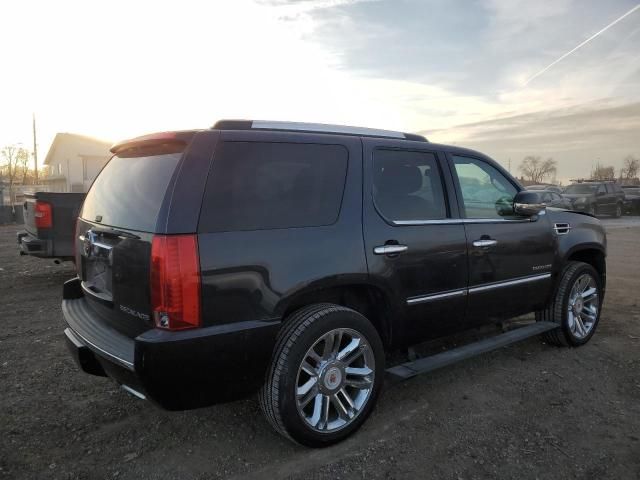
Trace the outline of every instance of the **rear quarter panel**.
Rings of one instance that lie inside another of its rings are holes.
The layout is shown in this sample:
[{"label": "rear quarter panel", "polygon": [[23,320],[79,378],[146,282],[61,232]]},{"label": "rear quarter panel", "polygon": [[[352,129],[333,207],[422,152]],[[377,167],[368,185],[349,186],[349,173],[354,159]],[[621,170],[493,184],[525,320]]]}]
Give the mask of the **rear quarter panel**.
[{"label": "rear quarter panel", "polygon": [[366,281],[367,271],[361,224],[362,192],[362,167],[361,140],[357,137],[323,135],[300,133],[282,133],[251,131],[222,131],[220,140],[282,142],[292,142],[341,145],[348,150],[348,165],[344,192],[338,219],[333,225],[295,228],[212,233],[200,232],[198,236],[202,281],[203,325],[212,325],[248,321],[262,321],[279,320],[292,299],[299,294],[328,286]]}]

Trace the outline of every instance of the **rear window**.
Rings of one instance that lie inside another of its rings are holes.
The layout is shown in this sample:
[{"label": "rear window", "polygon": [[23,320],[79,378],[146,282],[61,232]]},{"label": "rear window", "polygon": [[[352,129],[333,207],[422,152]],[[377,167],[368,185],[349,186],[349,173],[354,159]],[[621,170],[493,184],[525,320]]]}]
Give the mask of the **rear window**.
[{"label": "rear window", "polygon": [[211,232],[270,229],[330,225],[337,220],[342,199],[348,162],[347,149],[338,145],[253,142],[224,142],[216,151],[212,169],[208,177],[200,223],[200,231]]},{"label": "rear window", "polygon": [[113,157],[95,180],[85,199],[81,215],[83,219],[121,228],[154,233],[161,205],[171,178],[183,154],[175,151],[171,153],[153,154],[145,156],[128,156],[124,154]]}]

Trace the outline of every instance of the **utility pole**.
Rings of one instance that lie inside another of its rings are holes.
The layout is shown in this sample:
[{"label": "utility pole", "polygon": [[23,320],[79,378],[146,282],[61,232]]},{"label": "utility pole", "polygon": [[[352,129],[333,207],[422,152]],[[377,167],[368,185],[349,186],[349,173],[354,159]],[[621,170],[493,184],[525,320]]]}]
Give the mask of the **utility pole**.
[{"label": "utility pole", "polygon": [[34,171],[35,175],[34,182],[36,186],[38,183],[38,172],[37,153],[36,130],[36,124],[35,113],[33,113],[32,116],[33,138],[33,147],[34,167]]}]

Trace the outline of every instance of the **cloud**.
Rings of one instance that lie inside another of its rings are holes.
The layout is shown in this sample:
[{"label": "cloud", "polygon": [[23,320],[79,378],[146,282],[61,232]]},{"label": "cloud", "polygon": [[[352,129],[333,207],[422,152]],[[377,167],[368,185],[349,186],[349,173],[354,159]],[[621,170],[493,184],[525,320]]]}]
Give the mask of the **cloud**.
[{"label": "cloud", "polygon": [[486,121],[477,122],[446,129],[420,132],[435,142],[459,144],[485,152],[506,166],[511,159],[513,170],[526,155],[550,156],[559,161],[559,178],[566,179],[587,174],[595,161],[620,168],[624,157],[630,154],[640,155],[640,102],[618,105],[603,101],[579,107],[546,110],[520,115],[513,115]]},{"label": "cloud", "polygon": [[[604,2],[593,0],[557,0],[553,2],[532,2],[528,0],[491,0],[472,2],[465,0],[382,0],[375,2],[338,2],[332,6],[306,12],[313,20],[314,28],[309,37],[334,53],[338,67],[369,77],[402,80],[440,86],[456,94],[477,95],[496,100],[521,86],[524,80],[628,10],[635,4],[627,0]],[[618,64],[615,54],[630,57],[638,54],[639,34],[633,32],[637,24],[630,16],[574,55],[541,82],[536,82],[536,87],[552,87],[561,79],[569,78],[574,83],[586,80],[585,72],[609,69],[611,63]],[[596,92],[590,99],[603,95]]]}]

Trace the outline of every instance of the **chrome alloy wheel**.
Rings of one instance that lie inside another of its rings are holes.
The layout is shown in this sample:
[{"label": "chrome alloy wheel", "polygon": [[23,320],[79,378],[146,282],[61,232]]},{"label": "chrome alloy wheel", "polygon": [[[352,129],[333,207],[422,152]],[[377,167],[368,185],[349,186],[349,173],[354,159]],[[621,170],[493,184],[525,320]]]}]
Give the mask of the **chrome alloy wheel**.
[{"label": "chrome alloy wheel", "polygon": [[296,400],[298,412],[309,427],[316,431],[323,433],[335,432],[349,425],[363,409],[369,398],[374,387],[375,365],[373,350],[363,335],[353,329],[339,328],[328,332],[318,339],[306,353],[298,370],[296,385]]},{"label": "chrome alloy wheel", "polygon": [[598,317],[599,301],[597,285],[595,279],[590,275],[585,273],[576,280],[570,292],[568,304],[568,325],[571,332],[576,338],[581,339],[587,337],[593,328]]}]

